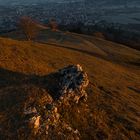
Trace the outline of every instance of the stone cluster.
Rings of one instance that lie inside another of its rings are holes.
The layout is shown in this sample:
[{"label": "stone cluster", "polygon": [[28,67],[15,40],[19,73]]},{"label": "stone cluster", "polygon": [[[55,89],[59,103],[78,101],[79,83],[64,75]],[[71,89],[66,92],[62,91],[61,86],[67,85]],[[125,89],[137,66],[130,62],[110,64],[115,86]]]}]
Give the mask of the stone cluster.
[{"label": "stone cluster", "polygon": [[69,102],[69,104],[73,101],[77,103],[78,103],[80,98],[88,99],[87,98],[87,94],[85,90],[85,89],[88,85],[89,82],[87,74],[85,73],[80,65],[72,65],[60,70],[58,72],[60,76],[59,79],[60,86],[60,90],[58,91],[61,95],[59,99],[54,101],[50,95],[46,93],[47,94],[45,100],[45,105],[42,106],[38,104],[31,106],[29,105],[24,107],[24,111],[23,113],[26,119],[26,121],[29,127],[33,133],[35,135],[40,132],[46,131],[45,132],[45,134],[48,135],[49,129],[51,127],[56,127],[60,125],[60,124],[61,123],[65,123],[61,125],[65,128],[63,129],[69,130],[72,134],[77,136],[78,137],[80,135],[78,131],[71,128],[67,123],[63,122],[60,122],[60,121],[61,115],[58,110],[59,107],[60,109],[62,104],[65,105],[66,103],[65,101]]},{"label": "stone cluster", "polygon": [[64,99],[72,97],[75,102],[78,103],[79,101],[79,99],[84,98],[82,99],[87,100],[87,94],[85,90],[89,83],[88,77],[86,72],[83,71],[82,67],[79,64],[75,65],[71,65],[67,67],[60,70],[59,69],[60,75],[60,92],[59,90],[61,97],[59,98],[63,99],[66,98]]}]

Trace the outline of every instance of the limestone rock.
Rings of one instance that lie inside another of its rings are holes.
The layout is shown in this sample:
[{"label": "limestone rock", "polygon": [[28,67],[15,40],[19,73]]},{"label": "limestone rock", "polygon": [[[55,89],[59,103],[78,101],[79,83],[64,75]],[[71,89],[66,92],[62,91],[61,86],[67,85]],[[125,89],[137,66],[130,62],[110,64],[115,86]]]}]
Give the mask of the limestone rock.
[{"label": "limestone rock", "polygon": [[27,107],[29,108],[24,108],[24,114],[27,115],[32,114],[36,114],[37,112],[36,108],[34,107]]},{"label": "limestone rock", "polygon": [[61,134],[65,134],[65,130],[68,134],[69,139],[75,139],[79,140],[80,138],[80,132],[76,129],[73,128],[64,121],[62,121],[61,107],[63,108],[69,106],[70,106],[73,101],[77,103],[80,101],[78,100],[82,98],[87,99],[87,94],[85,90],[89,83],[88,77],[86,71],[85,73],[80,65],[72,65],[62,69],[57,72],[58,76],[56,81],[58,81],[60,87],[58,91],[55,92],[61,95],[58,99],[54,100],[53,99],[48,93],[46,93],[40,98],[39,98],[35,104],[26,104],[24,108],[23,115],[29,127],[33,133],[33,135],[40,135],[40,133],[43,133],[48,136],[52,130],[52,128],[55,130],[61,131],[60,135]]},{"label": "limestone rock", "polygon": [[32,130],[35,135],[38,131],[40,126],[40,120],[41,116],[35,116],[31,118],[30,118],[29,122],[29,126]]},{"label": "limestone rock", "polygon": [[66,99],[66,95],[68,97],[72,97],[77,104],[79,100],[79,99],[83,97],[84,97],[85,101],[87,98],[87,92],[86,94],[85,90],[89,83],[88,77],[86,72],[84,72],[82,67],[78,64],[76,65],[71,65],[60,70],[59,69],[60,75],[60,94],[63,95],[59,98],[63,99],[64,97],[62,96],[65,96]]}]

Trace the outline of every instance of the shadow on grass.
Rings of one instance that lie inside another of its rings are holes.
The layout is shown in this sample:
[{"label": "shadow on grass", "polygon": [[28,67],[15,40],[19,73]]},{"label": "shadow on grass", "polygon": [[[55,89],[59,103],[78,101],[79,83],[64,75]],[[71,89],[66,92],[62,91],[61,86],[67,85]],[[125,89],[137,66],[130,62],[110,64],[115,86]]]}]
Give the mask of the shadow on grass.
[{"label": "shadow on grass", "polygon": [[58,92],[59,88],[59,78],[60,78],[58,73],[52,73],[48,75],[43,76],[33,75],[28,75],[18,72],[16,72],[8,70],[1,68],[0,69],[0,110],[2,110],[13,106],[25,100],[27,96],[28,93],[27,92],[25,89],[26,89],[26,87],[34,86],[47,90],[47,91],[54,100],[55,100],[59,99],[60,95]]},{"label": "shadow on grass", "polygon": [[[48,29],[46,30],[40,30],[40,32],[38,34],[32,41],[43,44],[51,45],[53,47],[57,47],[66,49],[71,50],[73,51],[82,53],[87,55],[96,57],[100,59],[112,62],[112,60],[116,62],[119,62],[115,59],[110,59],[109,55],[107,52],[108,56],[107,57],[95,52],[88,51],[83,49],[79,49],[74,47],[72,47],[65,45],[62,44],[63,41],[69,42],[73,42],[75,46],[75,43],[82,43],[82,41],[77,39],[76,37],[73,37],[67,34],[67,36],[64,32],[58,31],[59,32],[54,32]],[[7,34],[2,35],[3,37],[7,37],[17,40],[27,41],[27,39],[23,32],[21,30],[17,30],[17,31],[7,33]],[[51,43],[48,41],[52,40],[53,38],[54,42],[58,42],[56,43]]]}]

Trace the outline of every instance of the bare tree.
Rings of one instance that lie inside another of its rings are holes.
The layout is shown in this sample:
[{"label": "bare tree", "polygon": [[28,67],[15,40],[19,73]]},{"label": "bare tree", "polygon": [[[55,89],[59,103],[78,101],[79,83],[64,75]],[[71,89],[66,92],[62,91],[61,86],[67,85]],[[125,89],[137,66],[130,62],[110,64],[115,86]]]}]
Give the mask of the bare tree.
[{"label": "bare tree", "polygon": [[50,19],[49,24],[49,25],[53,32],[54,31],[58,31],[58,25],[55,19]]},{"label": "bare tree", "polygon": [[40,24],[33,20],[29,17],[24,16],[24,17],[21,18],[19,22],[19,25],[21,29],[22,29],[28,40],[32,40],[36,38],[40,31],[40,30],[45,29],[47,29],[47,27]]}]

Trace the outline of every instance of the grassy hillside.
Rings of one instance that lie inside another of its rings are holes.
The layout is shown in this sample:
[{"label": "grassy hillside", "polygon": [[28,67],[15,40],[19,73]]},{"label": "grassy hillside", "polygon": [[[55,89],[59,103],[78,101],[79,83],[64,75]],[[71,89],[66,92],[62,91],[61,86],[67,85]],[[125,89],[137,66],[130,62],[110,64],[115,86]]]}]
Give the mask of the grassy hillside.
[{"label": "grassy hillside", "polygon": [[[66,105],[59,109],[59,113],[61,114],[61,122],[65,121],[69,123],[71,127],[79,131],[81,140],[91,140],[95,139],[99,140],[110,139],[127,139],[140,139],[140,85],[139,87],[140,79],[140,52],[122,45],[100,39],[87,36],[69,33],[44,31],[40,36],[36,42],[26,41],[16,33],[6,35],[6,38],[0,38],[0,124],[1,128],[0,130],[2,139],[72,139],[67,132],[63,132],[63,136],[58,134],[62,127],[60,124],[59,131],[51,129],[49,135],[50,136],[38,135],[34,137],[29,133],[22,133],[20,130],[23,121],[22,114],[23,105],[33,102],[43,104],[46,94],[50,94],[49,91],[50,87],[55,89],[55,81],[49,76],[59,69],[71,64],[80,64],[88,74],[90,82],[90,84],[87,90],[88,96],[88,100],[86,104],[82,102],[78,104],[73,104],[69,106]],[[45,83],[43,80],[45,76]]]}]

